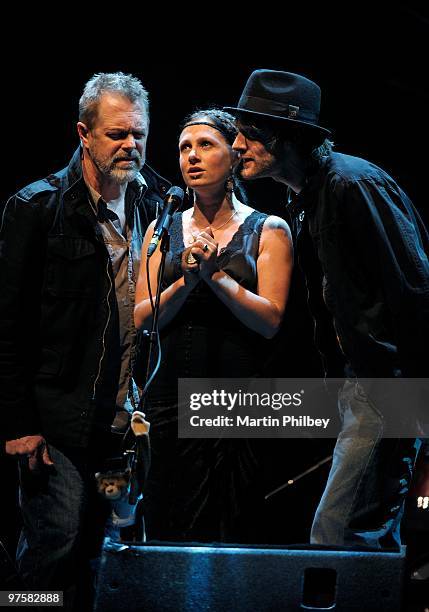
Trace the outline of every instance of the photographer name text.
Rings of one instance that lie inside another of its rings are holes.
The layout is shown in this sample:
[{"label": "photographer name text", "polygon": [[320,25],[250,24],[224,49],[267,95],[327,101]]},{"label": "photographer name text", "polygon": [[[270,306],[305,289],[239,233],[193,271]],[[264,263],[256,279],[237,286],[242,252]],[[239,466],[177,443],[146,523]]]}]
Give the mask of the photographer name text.
[{"label": "photographer name text", "polygon": [[268,416],[253,418],[247,415],[236,415],[232,417],[220,415],[210,418],[192,415],[189,420],[191,427],[207,427],[211,428],[226,427],[241,427],[256,428],[265,427],[276,428],[283,427],[314,428],[314,427],[326,429],[330,423],[330,418],[314,418],[308,415],[293,416],[284,414],[281,418]]}]

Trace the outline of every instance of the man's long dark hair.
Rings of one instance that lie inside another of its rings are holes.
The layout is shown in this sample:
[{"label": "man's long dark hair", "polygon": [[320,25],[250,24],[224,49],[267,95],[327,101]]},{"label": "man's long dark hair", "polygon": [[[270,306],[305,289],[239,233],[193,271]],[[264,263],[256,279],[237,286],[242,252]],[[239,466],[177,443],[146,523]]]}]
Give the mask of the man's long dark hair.
[{"label": "man's long dark hair", "polygon": [[294,125],[276,120],[263,120],[252,118],[250,121],[244,114],[241,118],[239,115],[240,125],[240,130],[245,136],[252,140],[257,140],[261,142],[269,152],[277,158],[282,158],[285,143],[291,143],[296,149],[302,158],[307,161],[308,166],[310,169],[318,167],[323,159],[333,151],[333,142],[325,137],[316,129],[298,125]]}]

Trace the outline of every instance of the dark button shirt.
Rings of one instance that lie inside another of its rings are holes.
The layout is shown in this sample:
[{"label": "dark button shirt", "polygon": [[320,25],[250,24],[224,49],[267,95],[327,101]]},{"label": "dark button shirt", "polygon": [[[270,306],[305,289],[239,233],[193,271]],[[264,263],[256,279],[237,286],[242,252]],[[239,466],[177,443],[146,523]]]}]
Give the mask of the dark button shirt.
[{"label": "dark button shirt", "polygon": [[[125,212],[125,195],[121,204],[106,203],[98,192],[88,185],[92,203],[96,208],[98,221],[106,248],[110,256],[115,282],[115,291],[118,305],[121,354],[121,367],[118,393],[116,403],[117,410],[123,409],[132,410],[129,390],[130,382],[130,361],[135,332],[133,318],[136,275],[133,268],[132,251],[130,247],[132,238],[132,231],[127,222]],[[147,187],[143,177],[138,174],[138,180],[144,190]]]}]

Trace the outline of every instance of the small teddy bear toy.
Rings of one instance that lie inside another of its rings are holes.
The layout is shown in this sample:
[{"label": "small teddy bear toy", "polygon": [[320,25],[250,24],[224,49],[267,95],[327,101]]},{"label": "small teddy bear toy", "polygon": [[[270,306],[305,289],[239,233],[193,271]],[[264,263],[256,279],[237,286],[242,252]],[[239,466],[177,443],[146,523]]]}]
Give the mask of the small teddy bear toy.
[{"label": "small teddy bear toy", "polygon": [[115,471],[97,472],[95,476],[97,483],[97,491],[106,499],[112,501],[117,501],[125,498],[128,494],[128,488],[130,480],[130,469],[125,470]]},{"label": "small teddy bear toy", "polygon": [[[133,529],[140,539],[145,541],[144,528],[144,523],[142,507],[139,503],[129,504],[129,488],[131,476],[131,471],[128,467],[126,470],[114,470],[99,472],[95,474],[96,483],[98,492],[102,497],[110,502],[111,508],[111,512],[105,527],[105,535],[122,542],[122,529],[129,527]],[[134,531],[132,537],[125,531],[125,540],[134,539]]]}]

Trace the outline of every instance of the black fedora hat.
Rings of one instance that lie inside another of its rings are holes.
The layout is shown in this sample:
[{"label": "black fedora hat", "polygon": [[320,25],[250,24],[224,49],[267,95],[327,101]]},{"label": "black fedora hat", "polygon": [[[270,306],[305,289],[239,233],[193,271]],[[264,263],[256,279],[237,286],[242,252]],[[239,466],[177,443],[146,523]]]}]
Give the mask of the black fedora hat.
[{"label": "black fedora hat", "polygon": [[244,88],[237,107],[224,107],[224,110],[230,111],[235,114],[240,113],[258,116],[262,118],[268,118],[306,127],[317,131],[323,135],[327,136],[331,134],[329,130],[318,125],[321,93],[320,87],[314,82],[301,75],[287,72],[264,69],[258,69],[251,74]]}]

